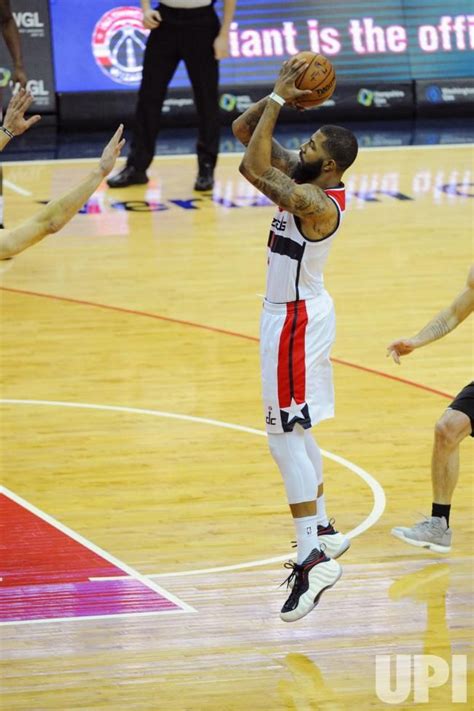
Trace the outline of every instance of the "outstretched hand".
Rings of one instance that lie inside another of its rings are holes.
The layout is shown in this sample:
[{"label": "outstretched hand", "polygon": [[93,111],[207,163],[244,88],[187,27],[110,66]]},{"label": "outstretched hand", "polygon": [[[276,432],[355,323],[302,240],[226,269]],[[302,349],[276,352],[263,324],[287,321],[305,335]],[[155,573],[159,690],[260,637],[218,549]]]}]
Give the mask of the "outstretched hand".
[{"label": "outstretched hand", "polygon": [[120,124],[118,128],[107,145],[104,148],[99,164],[99,168],[104,177],[111,171],[126,141],[122,138],[123,130],[123,124]]},{"label": "outstretched hand", "polygon": [[301,90],[295,87],[295,83],[299,76],[301,76],[307,68],[309,64],[304,60],[295,57],[284,62],[280,70],[279,76],[275,84],[273,91],[290,104],[298,106],[298,101],[312,94],[312,90]]},{"label": "outstretched hand", "polygon": [[16,136],[23,134],[28,129],[39,121],[41,117],[38,115],[34,115],[25,120],[24,115],[34,99],[33,95],[28,91],[22,87],[18,91],[10,100],[5,115],[3,122],[3,126],[10,131]]},{"label": "outstretched hand", "polygon": [[415,349],[415,345],[413,343],[411,339],[400,339],[391,343],[387,348],[387,357],[392,357],[395,363],[400,364],[400,356],[407,355],[411,353]]}]

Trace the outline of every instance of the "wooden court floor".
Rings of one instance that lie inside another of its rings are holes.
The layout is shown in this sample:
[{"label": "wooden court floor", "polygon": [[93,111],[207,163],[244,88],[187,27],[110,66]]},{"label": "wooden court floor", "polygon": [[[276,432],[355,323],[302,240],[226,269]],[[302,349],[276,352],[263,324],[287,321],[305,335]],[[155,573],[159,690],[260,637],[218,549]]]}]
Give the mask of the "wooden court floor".
[{"label": "wooden court floor", "polygon": [[[390,705],[376,689],[376,658],[389,655],[431,655],[452,668],[454,657],[467,658],[467,684],[472,679],[473,441],[461,446],[461,475],[452,510],[453,550],[444,557],[406,546],[389,534],[394,525],[409,525],[431,510],[429,468],[433,425],[450,400],[472,377],[473,343],[472,318],[446,338],[409,356],[399,368],[385,357],[385,346],[394,338],[414,333],[462,289],[472,257],[472,154],[467,146],[364,150],[347,177],[351,205],[326,270],[326,284],[335,301],[339,328],[333,353],[337,417],[318,426],[315,434],[324,452],[326,500],[339,528],[353,535],[351,550],[342,558],[343,578],[308,617],[289,626],[277,617],[284,598],[282,562],[291,555],[292,528],[279,475],[267,451],[259,395],[258,327],[265,272],[266,240],[273,209],[238,175],[238,155],[221,156],[213,196],[193,194],[194,156],[154,160],[151,184],[112,192],[103,186],[63,231],[1,266],[1,327],[0,458],[10,560],[19,585],[14,604],[24,617],[15,623],[15,613],[0,627],[2,660],[2,710],[136,709],[194,711],[408,709],[419,707],[412,688],[403,701]],[[87,160],[4,164],[6,224],[12,226],[79,179],[91,165]],[[84,554],[83,564],[97,570],[98,595],[84,591],[86,608],[78,603],[82,582],[67,576],[74,559]],[[462,703],[453,698],[451,679],[429,691],[429,709],[472,708],[472,697]],[[53,534],[65,544],[61,557],[52,542]],[[151,595],[163,601],[163,609],[154,609]]]}]

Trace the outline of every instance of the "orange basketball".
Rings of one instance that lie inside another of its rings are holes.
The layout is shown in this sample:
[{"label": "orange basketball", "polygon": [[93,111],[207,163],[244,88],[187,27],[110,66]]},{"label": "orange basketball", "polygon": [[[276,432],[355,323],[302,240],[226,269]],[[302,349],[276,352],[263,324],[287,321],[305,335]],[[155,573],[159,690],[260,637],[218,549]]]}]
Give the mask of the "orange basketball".
[{"label": "orange basketball", "polygon": [[298,101],[298,105],[306,107],[312,107],[317,106],[323,103],[332,96],[336,86],[336,77],[334,68],[330,61],[324,56],[310,51],[303,51],[294,56],[298,59],[304,59],[309,65],[304,73],[298,77],[295,84],[298,89],[305,90],[311,90],[314,96],[309,96]]}]

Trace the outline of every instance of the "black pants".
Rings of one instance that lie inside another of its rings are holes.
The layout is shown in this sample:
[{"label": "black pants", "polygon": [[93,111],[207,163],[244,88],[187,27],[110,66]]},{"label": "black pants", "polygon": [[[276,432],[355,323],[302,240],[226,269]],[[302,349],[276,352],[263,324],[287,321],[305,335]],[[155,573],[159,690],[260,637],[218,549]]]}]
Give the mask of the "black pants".
[{"label": "black pants", "polygon": [[219,31],[220,26],[218,18],[212,6],[194,9],[176,9],[160,5],[159,10],[163,21],[157,29],[151,31],[145,48],[143,72],[136,110],[134,131],[127,163],[140,171],[145,171],[153,160],[156,138],[160,129],[162,108],[168,86],[180,61],[184,61],[192,87],[198,122],[198,139],[196,148],[199,163],[214,166],[217,159],[220,131],[218,97],[218,61],[214,58],[213,43]]}]

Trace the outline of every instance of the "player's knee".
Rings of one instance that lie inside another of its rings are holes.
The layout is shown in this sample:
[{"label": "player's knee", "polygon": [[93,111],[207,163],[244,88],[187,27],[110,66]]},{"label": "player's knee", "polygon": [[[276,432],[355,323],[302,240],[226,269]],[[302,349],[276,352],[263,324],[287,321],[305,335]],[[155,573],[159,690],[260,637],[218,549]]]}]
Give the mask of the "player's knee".
[{"label": "player's knee", "polygon": [[284,434],[269,434],[267,438],[269,450],[274,460],[278,463],[283,457],[283,453],[282,449],[284,445]]},{"label": "player's knee", "polygon": [[454,449],[464,437],[465,424],[462,418],[460,418],[456,412],[451,412],[447,411],[436,423],[435,428],[435,440],[438,445],[446,449]]}]

